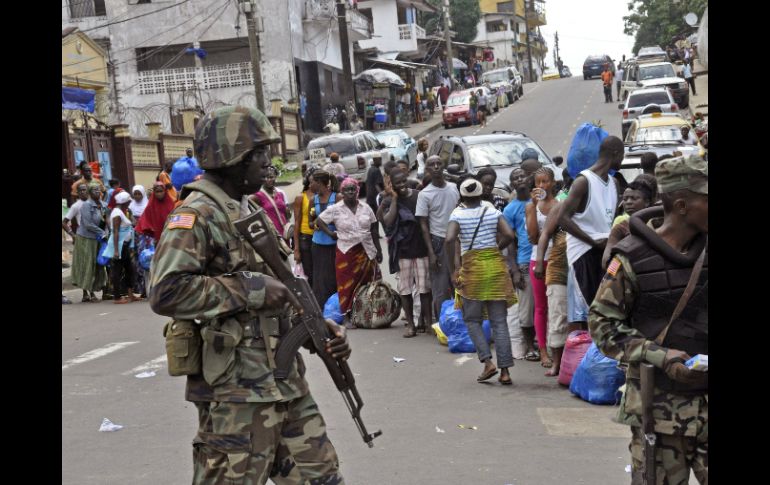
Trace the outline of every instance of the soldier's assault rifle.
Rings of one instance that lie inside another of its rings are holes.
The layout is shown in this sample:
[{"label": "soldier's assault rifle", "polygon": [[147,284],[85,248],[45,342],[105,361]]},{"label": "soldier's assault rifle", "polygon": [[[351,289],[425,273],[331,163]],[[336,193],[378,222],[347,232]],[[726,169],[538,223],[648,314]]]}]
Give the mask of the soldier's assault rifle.
[{"label": "soldier's assault rifle", "polygon": [[640,388],[643,411],[642,418],[642,428],[644,440],[644,458],[643,485],[656,485],[656,479],[655,457],[656,435],[654,429],[653,407],[654,391],[654,366],[643,362],[640,366]]},{"label": "soldier's assault rifle", "polygon": [[274,377],[280,380],[287,379],[293,360],[300,346],[305,345],[313,349],[324,363],[337,388],[341,393],[355,423],[365,443],[371,448],[375,437],[381,435],[382,431],[368,433],[360,415],[360,411],[364,404],[356,388],[354,376],[347,362],[336,359],[326,352],[325,345],[331,336],[320,307],[306,279],[295,277],[286,262],[286,253],[282,251],[276,236],[269,226],[270,222],[261,208],[247,216],[234,222],[236,228],[252,246],[282,283],[297,297],[303,309],[303,314],[296,317],[290,330],[281,337],[281,341],[275,353],[275,362]]}]

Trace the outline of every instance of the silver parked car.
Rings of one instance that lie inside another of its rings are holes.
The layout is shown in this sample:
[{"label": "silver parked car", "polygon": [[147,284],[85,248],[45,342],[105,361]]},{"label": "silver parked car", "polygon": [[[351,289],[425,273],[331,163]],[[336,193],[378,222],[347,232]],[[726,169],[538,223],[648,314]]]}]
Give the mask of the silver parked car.
[{"label": "silver parked car", "polygon": [[[340,157],[340,161],[345,169],[345,173],[361,183],[365,182],[366,173],[372,162],[373,155],[381,152],[383,163],[391,158],[391,152],[370,131],[356,131],[354,132],[342,132],[313,139],[308,144],[306,151],[306,159],[302,165],[302,173],[312,166],[322,166],[329,162],[329,156],[335,151]],[[357,158],[360,154],[364,158],[364,162],[359,162]]]},{"label": "silver parked car", "polygon": [[417,142],[407,133],[401,129],[392,130],[378,131],[374,132],[374,136],[384,145],[397,160],[403,159],[408,161],[410,166],[416,166],[417,146]]},{"label": "silver parked car", "polygon": [[622,138],[625,139],[627,133],[631,123],[641,115],[656,113],[678,113],[679,109],[672,96],[668,88],[659,88],[638,89],[630,93],[625,102],[618,104],[618,108],[623,110],[622,115]]}]

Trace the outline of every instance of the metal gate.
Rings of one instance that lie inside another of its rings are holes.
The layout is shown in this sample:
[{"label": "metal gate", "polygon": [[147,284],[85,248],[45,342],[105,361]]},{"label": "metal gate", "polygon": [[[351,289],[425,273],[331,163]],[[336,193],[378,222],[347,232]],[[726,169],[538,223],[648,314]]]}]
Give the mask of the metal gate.
[{"label": "metal gate", "polygon": [[[83,161],[92,162],[97,161],[99,165],[99,176],[106,187],[110,179],[124,175],[114,173],[112,141],[112,130],[108,126],[89,116],[86,120],[79,123],[62,120],[63,153],[62,158],[62,198],[66,199],[71,203],[70,191],[71,185],[75,180],[74,175],[79,164]],[[121,179],[124,184],[128,181]]]}]

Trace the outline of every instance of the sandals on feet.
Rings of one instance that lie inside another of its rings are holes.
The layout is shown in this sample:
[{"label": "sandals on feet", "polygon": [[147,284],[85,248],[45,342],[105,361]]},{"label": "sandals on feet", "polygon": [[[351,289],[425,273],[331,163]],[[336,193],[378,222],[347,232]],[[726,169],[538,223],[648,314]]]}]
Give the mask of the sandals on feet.
[{"label": "sandals on feet", "polygon": [[417,333],[415,329],[413,328],[407,328],[407,330],[403,335],[404,338],[411,338],[416,337]]},{"label": "sandals on feet", "polygon": [[550,368],[553,366],[553,362],[549,359],[550,360],[542,361],[541,362],[541,366],[545,368]]},{"label": "sandals on feet", "polygon": [[498,373],[498,369],[494,366],[493,368],[489,370],[484,372],[477,378],[477,382],[482,382],[487,380],[493,377]]},{"label": "sandals on feet", "polygon": [[525,360],[530,361],[538,361],[540,360],[540,356],[539,352],[534,350],[531,350],[525,354]]}]

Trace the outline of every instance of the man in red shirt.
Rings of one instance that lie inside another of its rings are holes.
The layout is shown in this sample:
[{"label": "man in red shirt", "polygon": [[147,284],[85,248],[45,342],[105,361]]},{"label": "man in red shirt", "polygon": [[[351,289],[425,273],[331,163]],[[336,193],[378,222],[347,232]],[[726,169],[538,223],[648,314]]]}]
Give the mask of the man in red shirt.
[{"label": "man in red shirt", "polygon": [[610,69],[609,64],[605,64],[605,69],[601,76],[603,83],[604,87],[605,103],[612,103],[612,88],[613,74]]},{"label": "man in red shirt", "polygon": [[438,90],[438,94],[441,104],[442,107],[445,107],[448,97],[449,93],[449,89],[444,85],[442,85]]}]

